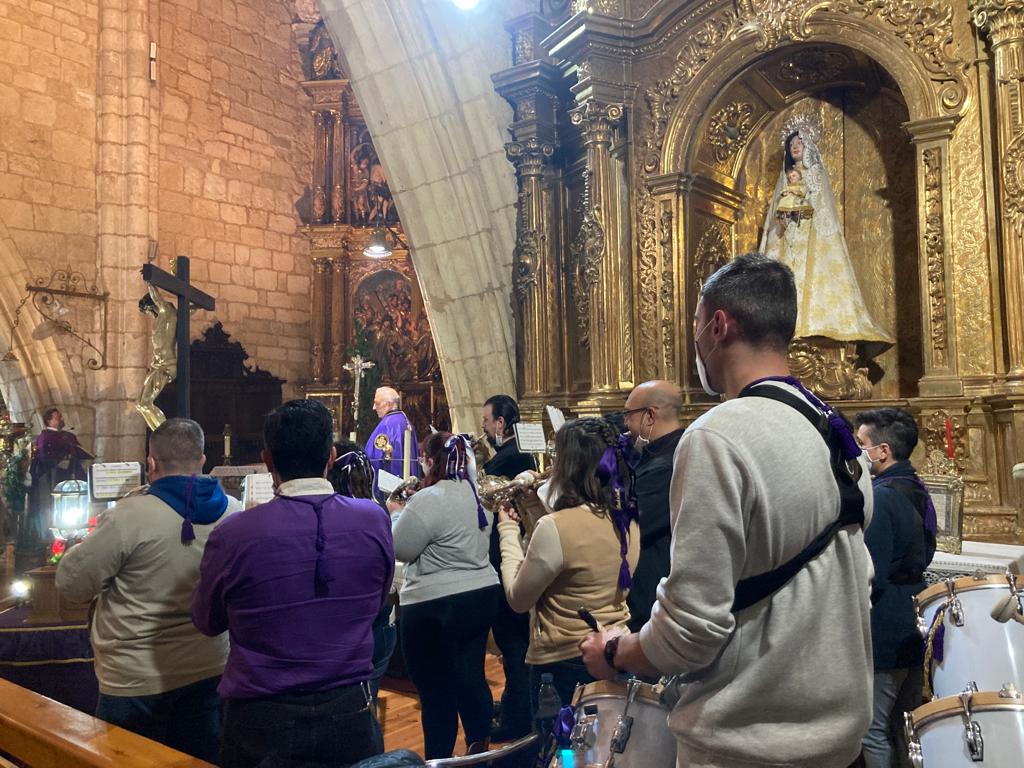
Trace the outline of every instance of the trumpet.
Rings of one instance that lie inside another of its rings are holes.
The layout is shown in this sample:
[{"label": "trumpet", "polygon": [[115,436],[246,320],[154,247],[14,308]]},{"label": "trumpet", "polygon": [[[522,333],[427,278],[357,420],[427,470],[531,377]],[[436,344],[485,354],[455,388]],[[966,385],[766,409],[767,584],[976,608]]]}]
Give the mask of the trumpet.
[{"label": "trumpet", "polygon": [[485,475],[480,478],[478,485],[478,493],[482,504],[494,513],[503,504],[509,504],[516,510],[529,538],[538,520],[549,511],[535,494],[527,494],[526,491],[534,489],[551,476],[551,470],[540,473],[531,471],[522,472],[510,481],[500,477]]}]

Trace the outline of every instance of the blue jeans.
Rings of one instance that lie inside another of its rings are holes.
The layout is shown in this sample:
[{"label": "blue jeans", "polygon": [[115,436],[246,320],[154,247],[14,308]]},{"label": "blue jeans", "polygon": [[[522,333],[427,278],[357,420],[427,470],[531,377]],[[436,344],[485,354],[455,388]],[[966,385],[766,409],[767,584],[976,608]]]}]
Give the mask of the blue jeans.
[{"label": "blue jeans", "polygon": [[390,623],[390,616],[386,622],[375,623],[372,629],[374,642],[373,661],[373,672],[369,682],[372,697],[376,701],[379,691],[381,681],[386,673],[398,639],[398,632],[396,626]]},{"label": "blue jeans", "polygon": [[922,703],[923,670],[919,667],[888,670],[876,670],[874,674],[874,693],[873,716],[869,729],[863,740],[863,755],[866,768],[895,768],[909,764],[903,734],[904,712],[911,711]]},{"label": "blue jeans", "polygon": [[216,763],[220,747],[222,728],[222,706],[216,688],[221,679],[217,676],[162,693],[144,696],[114,696],[100,693],[95,716],[100,719],[205,761]]}]

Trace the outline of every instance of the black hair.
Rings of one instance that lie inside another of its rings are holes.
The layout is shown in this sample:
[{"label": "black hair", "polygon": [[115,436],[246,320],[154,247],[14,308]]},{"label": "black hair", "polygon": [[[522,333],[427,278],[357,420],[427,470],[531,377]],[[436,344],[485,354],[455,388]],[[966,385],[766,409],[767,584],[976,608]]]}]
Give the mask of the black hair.
[{"label": "black hair", "polygon": [[51,406],[44,411],[42,417],[44,426],[48,426],[50,421],[56,412],[57,413],[59,411],[59,407]]},{"label": "black hair", "polygon": [[[327,478],[336,492],[343,496],[368,499],[373,498],[373,477],[372,468],[367,457],[361,447],[347,440],[334,443],[336,459],[328,471]],[[341,460],[348,454],[354,454],[352,462]]]},{"label": "black hair", "polygon": [[150,437],[149,454],[159,462],[162,472],[166,474],[196,474],[202,471],[202,463],[205,441],[203,429],[195,420],[184,418],[169,418],[155,429]]},{"label": "black hair", "polygon": [[871,436],[873,445],[888,444],[896,460],[901,461],[909,458],[918,442],[918,427],[913,417],[907,411],[890,407],[885,407],[858,412],[855,417],[856,426],[866,426]]},{"label": "black hair", "polygon": [[[793,139],[799,136],[799,131],[792,131],[786,138],[784,144],[785,153],[784,166],[784,170],[787,172],[796,166],[796,162],[791,153],[791,143]],[[803,141],[802,136],[801,139]]]},{"label": "black hair", "polygon": [[505,423],[505,428],[503,436],[511,436],[514,432],[513,425],[520,420],[520,414],[518,406],[515,400],[507,394],[498,394],[490,397],[485,401],[484,406],[490,406],[492,411],[492,418],[496,420],[498,417],[503,418]]},{"label": "black hair", "polygon": [[793,273],[789,267],[758,252],[750,252],[739,256],[716,271],[705,283],[701,291],[700,300],[705,307],[707,321],[718,310],[724,310],[737,322],[741,336],[752,346],[785,351],[794,335],[797,316],[797,293]]},{"label": "black hair", "polygon": [[138,305],[140,312],[152,314],[157,314],[157,306],[150,294],[146,292],[139,300]]},{"label": "black hair", "polygon": [[[611,487],[598,479],[597,470],[606,449],[616,444],[619,434],[612,424],[601,418],[582,418],[566,422],[555,434],[555,458],[551,479],[552,497],[556,499],[553,507],[557,510],[588,504],[597,510],[610,511],[612,506]],[[628,478],[628,471],[620,474]]]},{"label": "black hair", "polygon": [[333,427],[331,414],[323,404],[313,399],[297,399],[286,402],[267,415],[264,425],[264,437],[265,445],[271,456],[276,470],[282,480],[323,476],[331,452]]}]

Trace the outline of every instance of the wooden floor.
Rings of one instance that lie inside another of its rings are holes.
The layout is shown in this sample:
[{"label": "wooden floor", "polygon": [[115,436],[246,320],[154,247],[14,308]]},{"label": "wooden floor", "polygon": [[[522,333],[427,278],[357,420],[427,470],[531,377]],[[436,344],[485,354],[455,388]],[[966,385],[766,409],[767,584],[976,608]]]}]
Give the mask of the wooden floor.
[{"label": "wooden floor", "polygon": [[[413,693],[406,693],[382,687],[379,696],[379,712],[383,729],[386,750],[405,748],[423,755],[423,737],[420,719],[420,709],[418,696]],[[488,654],[485,663],[485,673],[495,700],[499,700],[504,684],[503,670],[499,658]],[[456,755],[464,754],[466,750],[461,724],[455,750]]]}]

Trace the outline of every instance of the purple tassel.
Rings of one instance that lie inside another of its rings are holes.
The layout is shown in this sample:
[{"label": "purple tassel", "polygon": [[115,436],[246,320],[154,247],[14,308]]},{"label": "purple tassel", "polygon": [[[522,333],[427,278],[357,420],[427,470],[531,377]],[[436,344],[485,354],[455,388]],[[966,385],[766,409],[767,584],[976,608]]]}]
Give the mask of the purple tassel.
[{"label": "purple tassel", "polygon": [[317,526],[315,547],[317,551],[314,576],[316,597],[324,597],[328,595],[328,584],[334,580],[330,572],[328,563],[324,556],[326,542],[323,527],[321,505],[315,505],[314,510],[317,520]]},{"label": "purple tassel", "polygon": [[599,462],[596,472],[598,479],[611,488],[613,501],[611,513],[613,522],[620,534],[620,555],[622,559],[618,581],[618,588],[626,591],[631,585],[632,579],[627,559],[628,549],[629,528],[631,521],[639,521],[639,516],[634,489],[634,483],[630,482],[628,490],[619,470],[621,461],[626,466],[621,437],[617,445],[606,448]]},{"label": "purple tassel", "polygon": [[186,544],[196,539],[191,517],[191,498],[194,485],[197,477],[193,474],[189,479],[186,485],[185,498],[185,507],[182,513],[183,521],[181,531],[181,543]]},{"label": "purple tassel", "polygon": [[470,443],[470,436],[463,434],[457,434],[451,436],[445,444],[447,450],[446,477],[451,480],[469,482],[476,504],[479,529],[484,530],[487,526],[487,518],[477,492],[475,478],[468,478],[468,468],[467,447]]},{"label": "purple tassel", "polygon": [[945,622],[942,622],[935,632],[933,637],[932,656],[934,663],[942,663],[944,658],[944,644]]},{"label": "purple tassel", "polygon": [[553,725],[552,734],[561,748],[567,748],[570,744],[570,739],[573,728],[575,724],[575,711],[572,705],[566,705],[561,708],[557,717]]},{"label": "purple tassel", "polygon": [[747,390],[763,382],[774,381],[787,384],[797,389],[812,405],[825,414],[831,427],[839,435],[842,444],[843,456],[846,460],[853,460],[858,458],[862,452],[856,441],[852,432],[845,420],[830,406],[805,387],[799,380],[791,376],[772,376],[759,379],[747,385],[743,390]]}]

